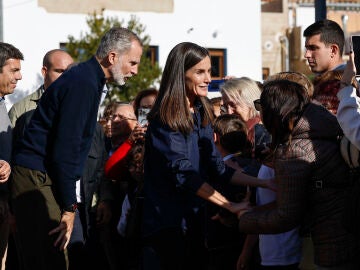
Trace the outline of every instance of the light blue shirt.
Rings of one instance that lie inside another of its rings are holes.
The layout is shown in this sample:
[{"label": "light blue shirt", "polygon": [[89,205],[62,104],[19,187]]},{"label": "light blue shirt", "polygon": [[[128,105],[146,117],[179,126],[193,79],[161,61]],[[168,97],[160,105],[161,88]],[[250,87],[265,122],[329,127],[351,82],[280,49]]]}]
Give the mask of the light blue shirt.
[{"label": "light blue shirt", "polygon": [[5,99],[4,97],[0,97],[0,159],[5,160],[9,163],[11,159],[12,139],[12,131],[10,119],[9,119],[5,103]]},{"label": "light blue shirt", "polygon": [[[278,266],[295,264],[300,262],[301,258],[301,239],[299,235],[298,229],[297,228],[284,233],[274,234],[259,234],[259,247],[261,259],[261,264],[265,266]],[[268,189],[261,188],[257,188],[257,204],[260,205],[266,204],[275,200],[276,200],[276,193]],[[263,179],[270,179],[276,177],[273,169],[262,164],[258,174],[258,178]]]}]

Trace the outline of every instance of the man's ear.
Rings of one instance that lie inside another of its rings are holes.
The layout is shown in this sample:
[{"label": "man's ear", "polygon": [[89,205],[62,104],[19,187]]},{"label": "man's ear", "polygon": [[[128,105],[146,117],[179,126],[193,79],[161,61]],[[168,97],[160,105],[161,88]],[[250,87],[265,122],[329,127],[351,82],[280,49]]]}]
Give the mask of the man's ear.
[{"label": "man's ear", "polygon": [[113,51],[109,52],[109,53],[107,57],[109,59],[107,59],[110,65],[114,65],[115,61],[116,61],[117,53]]},{"label": "man's ear", "polygon": [[333,55],[339,55],[340,51],[340,50],[338,46],[339,45],[333,44],[330,46],[331,52]]},{"label": "man's ear", "polygon": [[44,79],[47,72],[47,67],[43,66],[41,70],[41,73],[43,77]]}]

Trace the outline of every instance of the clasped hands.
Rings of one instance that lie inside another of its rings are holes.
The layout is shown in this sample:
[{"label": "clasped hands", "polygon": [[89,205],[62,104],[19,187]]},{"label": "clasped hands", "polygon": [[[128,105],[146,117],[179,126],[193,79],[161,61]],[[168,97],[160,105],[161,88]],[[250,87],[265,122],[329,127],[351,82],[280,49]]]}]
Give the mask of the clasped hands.
[{"label": "clasped hands", "polygon": [[231,202],[230,205],[229,210],[222,209],[215,215],[210,219],[215,220],[222,222],[221,223],[224,225],[228,227],[232,227],[236,225],[238,221],[239,218],[244,214],[252,210],[253,206],[250,201],[250,197],[251,193],[249,190],[246,194],[245,198],[240,202]]}]

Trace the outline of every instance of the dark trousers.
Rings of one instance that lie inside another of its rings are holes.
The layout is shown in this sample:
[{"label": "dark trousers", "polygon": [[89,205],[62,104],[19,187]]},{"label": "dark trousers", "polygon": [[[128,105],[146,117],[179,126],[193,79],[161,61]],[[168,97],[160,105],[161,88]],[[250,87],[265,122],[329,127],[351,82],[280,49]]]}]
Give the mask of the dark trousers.
[{"label": "dark trousers", "polygon": [[68,250],[69,266],[69,270],[77,270],[81,269],[92,270],[110,270],[100,243],[98,238],[97,228],[95,228],[95,217],[90,217],[91,221],[90,222],[91,224],[89,229],[86,220],[86,208],[84,204],[78,202],[78,207],[74,221],[74,225],[69,244],[67,250]]},{"label": "dark trousers", "polygon": [[8,241],[9,233],[9,218],[8,220],[9,213],[9,209],[7,197],[2,194],[0,196],[0,255],[1,263],[0,267],[1,269],[5,269],[5,265],[7,254]]},{"label": "dark trousers", "polygon": [[182,231],[175,229],[167,229],[159,232],[149,237],[144,240],[142,267],[143,270],[179,270],[184,269],[185,257],[185,239]]},{"label": "dark trousers", "polygon": [[73,229],[67,249],[68,249],[69,265],[69,270],[73,270],[82,269],[85,265],[89,258],[86,258],[85,246],[85,242],[83,230],[83,227],[80,216],[80,212],[81,210],[80,209],[76,211],[76,212]]},{"label": "dark trousers", "polygon": [[276,266],[261,266],[260,270],[298,270],[299,268],[299,264],[290,264],[292,265]]},{"label": "dark trousers", "polygon": [[60,209],[54,197],[52,189],[52,181],[48,175],[40,171],[32,170],[19,166],[12,167],[12,178],[10,183],[13,202],[13,208],[16,220],[18,241],[17,242],[17,248],[22,256],[23,264],[25,269],[34,270],[60,270],[67,269],[67,252],[61,251],[53,245],[58,236],[57,234],[49,236],[48,233],[60,224],[61,213]]}]

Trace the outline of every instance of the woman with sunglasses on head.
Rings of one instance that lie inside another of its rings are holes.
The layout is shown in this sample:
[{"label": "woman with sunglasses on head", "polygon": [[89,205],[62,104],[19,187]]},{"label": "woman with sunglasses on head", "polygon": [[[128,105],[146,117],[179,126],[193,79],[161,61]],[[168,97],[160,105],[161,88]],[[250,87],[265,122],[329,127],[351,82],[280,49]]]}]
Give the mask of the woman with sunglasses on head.
[{"label": "woman with sunglasses on head", "polygon": [[[302,235],[299,234],[299,228],[297,227],[287,232],[276,234],[251,234],[247,236],[247,239],[238,260],[238,265],[240,269],[246,269],[247,263],[257,243],[259,248],[262,269],[273,269],[277,267],[283,269],[290,270],[299,269],[299,263],[302,268],[310,269],[314,269],[313,260],[313,256],[311,239],[302,231]],[[308,95],[311,96],[313,92],[313,86],[311,82],[304,74],[290,71],[288,72],[282,72],[271,75],[266,81],[267,82],[274,80],[280,80],[284,79],[298,83],[304,86]],[[257,188],[256,193],[256,205],[262,205],[276,200],[276,193],[271,190],[261,188]],[[259,178],[265,179],[274,178],[275,173],[269,157],[267,159],[268,163],[261,165],[258,175]],[[261,103],[260,98],[254,101],[255,108],[260,114],[261,108]],[[302,254],[302,248],[307,254]]]},{"label": "woman with sunglasses on head", "polygon": [[245,211],[240,214],[239,227],[240,231],[251,234],[256,233],[267,234],[282,233],[301,225],[305,228],[309,228],[314,245],[314,259],[318,269],[335,269],[339,270],[360,269],[355,263],[355,257],[359,251],[353,235],[347,232],[343,226],[342,219],[347,193],[351,186],[349,175],[349,170],[342,157],[339,148],[338,137],[342,132],[335,116],[328,112],[324,107],[311,103],[307,91],[302,85],[286,80],[275,80],[265,83],[260,99],[261,115],[264,125],[270,132],[272,139],[273,162],[278,189],[275,202],[256,207],[249,211]]}]

